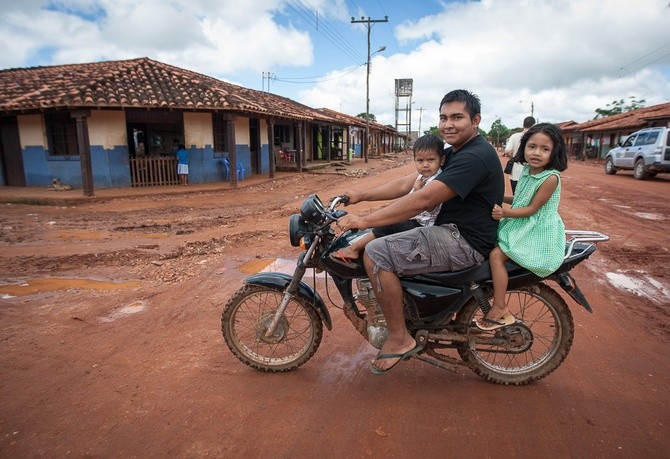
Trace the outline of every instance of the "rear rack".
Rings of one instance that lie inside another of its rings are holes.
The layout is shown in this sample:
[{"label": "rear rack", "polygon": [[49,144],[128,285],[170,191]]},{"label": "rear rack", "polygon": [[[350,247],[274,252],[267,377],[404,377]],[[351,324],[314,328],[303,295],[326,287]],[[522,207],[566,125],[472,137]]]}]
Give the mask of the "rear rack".
[{"label": "rear rack", "polygon": [[607,241],[611,238],[605,234],[593,231],[577,230],[565,230],[565,234],[569,237],[567,240],[568,245],[564,259],[568,258],[572,255],[574,247],[576,243],[587,242],[598,242]]}]

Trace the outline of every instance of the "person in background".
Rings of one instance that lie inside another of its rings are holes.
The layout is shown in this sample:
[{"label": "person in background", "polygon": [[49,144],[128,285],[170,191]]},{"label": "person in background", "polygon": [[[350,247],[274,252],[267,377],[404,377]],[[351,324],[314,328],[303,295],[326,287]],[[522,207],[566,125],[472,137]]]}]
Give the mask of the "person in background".
[{"label": "person in background", "polygon": [[[515,157],[519,149],[521,138],[536,122],[535,118],[531,116],[524,118],[523,125],[523,130],[511,135],[506,144],[505,151],[505,155],[511,159]],[[514,160],[512,171],[510,174],[510,182],[513,195],[514,194],[521,172],[523,169],[523,164]]]},{"label": "person in background", "polygon": [[562,265],[565,249],[565,231],[563,222],[558,212],[560,197],[560,173],[567,168],[567,153],[561,130],[557,126],[547,123],[540,123],[529,129],[522,137],[515,161],[524,164],[518,185],[518,192],[513,196],[505,196],[503,203],[511,204],[511,208],[504,208],[495,204],[491,216],[500,222],[498,229],[498,244],[491,252],[489,258],[494,290],[492,308],[481,321],[476,321],[477,327],[488,332],[515,323],[516,319],[510,312],[505,303],[505,296],[508,284],[508,274],[504,262],[509,259],[540,277],[547,277]]},{"label": "person in background", "polygon": [[189,156],[188,152],[185,148],[184,144],[179,144],[177,149],[176,154],[178,160],[177,167],[177,172],[179,177],[180,185],[184,186],[188,185],[189,165]]}]

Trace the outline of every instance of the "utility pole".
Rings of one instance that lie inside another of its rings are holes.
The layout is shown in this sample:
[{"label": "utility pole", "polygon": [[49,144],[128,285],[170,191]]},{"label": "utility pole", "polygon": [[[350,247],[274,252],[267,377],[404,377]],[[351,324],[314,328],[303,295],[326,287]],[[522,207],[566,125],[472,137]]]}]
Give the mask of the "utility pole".
[{"label": "utility pole", "polygon": [[417,137],[420,137],[421,135],[421,125],[422,111],[425,110],[421,107],[418,109],[420,113],[419,118],[419,126],[417,134]]},{"label": "utility pole", "polygon": [[[370,115],[369,110],[369,86],[370,64],[370,60],[371,56],[370,51],[370,39],[371,27],[373,23],[388,22],[388,16],[385,16],[384,19],[374,19],[362,17],[359,21],[352,17],[351,19],[351,23],[365,23],[367,27],[367,58],[366,81],[366,125],[363,152],[365,163],[369,162],[368,161],[369,137],[369,119]],[[386,47],[381,47],[378,52],[382,51]]]},{"label": "utility pole", "polygon": [[270,72],[262,72],[262,77],[263,81],[262,86],[262,92],[264,91],[265,87],[264,83],[266,78],[267,78],[268,82],[268,87],[267,91],[269,94],[270,90],[270,79],[275,77],[275,75]]}]

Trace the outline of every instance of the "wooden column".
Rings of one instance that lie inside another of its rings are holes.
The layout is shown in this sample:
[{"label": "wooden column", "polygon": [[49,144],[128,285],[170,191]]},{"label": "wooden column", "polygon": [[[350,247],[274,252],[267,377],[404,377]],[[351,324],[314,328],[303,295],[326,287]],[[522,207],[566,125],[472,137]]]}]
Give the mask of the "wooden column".
[{"label": "wooden column", "polygon": [[327,128],[327,139],[326,150],[327,162],[331,163],[332,159],[332,130],[330,125],[328,125]]},{"label": "wooden column", "polygon": [[237,172],[237,160],[236,149],[235,124],[236,116],[231,114],[225,114],[223,118],[226,120],[227,143],[226,148],[229,154],[230,174],[230,182],[233,187],[238,187]]},{"label": "wooden column", "polygon": [[76,127],[77,143],[80,159],[82,181],[83,195],[86,197],[94,197],[94,189],[92,171],[92,167],[89,136],[88,134],[87,119],[90,115],[90,110],[85,109],[71,111],[71,116],[76,120]]},{"label": "wooden column", "polygon": [[274,146],[274,118],[269,118],[266,120],[267,126],[268,145],[269,151],[269,177],[273,178],[275,175],[276,168]]},{"label": "wooden column", "polygon": [[298,143],[297,148],[297,159],[298,173],[302,172],[304,166],[306,166],[305,155],[303,148],[303,124],[301,121],[297,123],[297,139]]}]

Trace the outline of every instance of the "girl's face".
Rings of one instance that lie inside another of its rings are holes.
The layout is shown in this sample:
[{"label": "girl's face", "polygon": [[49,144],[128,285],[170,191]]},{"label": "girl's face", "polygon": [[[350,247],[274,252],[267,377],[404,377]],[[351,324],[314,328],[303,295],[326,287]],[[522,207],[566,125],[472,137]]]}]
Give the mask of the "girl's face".
[{"label": "girl's face", "polygon": [[550,161],[554,144],[550,137],[541,132],[537,132],[530,137],[527,142],[525,147],[524,154],[525,161],[530,165],[531,173],[537,173],[542,171]]},{"label": "girl's face", "polygon": [[446,157],[440,155],[434,150],[419,150],[414,153],[415,164],[418,172],[425,178],[428,178],[436,173],[443,164]]}]

